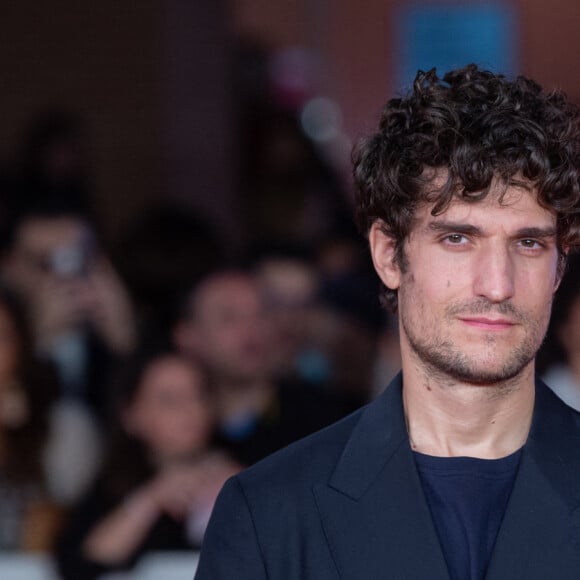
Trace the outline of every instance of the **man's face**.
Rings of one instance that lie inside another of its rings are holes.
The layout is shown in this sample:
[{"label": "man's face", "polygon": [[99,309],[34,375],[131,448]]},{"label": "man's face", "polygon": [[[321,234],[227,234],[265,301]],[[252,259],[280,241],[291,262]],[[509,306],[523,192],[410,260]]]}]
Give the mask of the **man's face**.
[{"label": "man's face", "polygon": [[204,378],[197,369],[178,356],[162,356],[152,360],[144,371],[135,397],[124,414],[125,428],[144,443],[153,454],[157,460],[163,461],[187,458],[206,447],[210,434],[212,419],[212,409],[205,391]]},{"label": "man's face", "polygon": [[418,364],[425,372],[456,381],[484,384],[500,382],[515,377],[531,364],[542,341],[548,324],[553,296],[558,280],[558,253],[555,240],[556,218],[552,213],[539,206],[533,193],[510,185],[501,205],[498,200],[498,188],[480,202],[470,204],[456,199],[442,215],[432,216],[430,204],[417,209],[415,224],[404,246],[406,262],[403,272],[398,266],[386,282],[391,288],[398,288],[398,298],[403,358],[411,364]]},{"label": "man's face", "polygon": [[260,295],[254,281],[248,276],[232,273],[217,276],[203,284],[193,302],[193,315],[191,320],[187,323],[189,327],[183,335],[182,346],[184,350],[200,357],[210,368],[215,375],[232,380],[256,380],[264,377],[268,370],[269,356],[267,349],[269,328]]}]

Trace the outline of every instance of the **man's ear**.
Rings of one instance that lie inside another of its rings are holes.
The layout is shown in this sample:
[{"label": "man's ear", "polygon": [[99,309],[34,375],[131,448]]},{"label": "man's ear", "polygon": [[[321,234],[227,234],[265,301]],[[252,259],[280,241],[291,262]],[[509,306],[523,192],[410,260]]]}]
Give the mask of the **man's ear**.
[{"label": "man's ear", "polygon": [[385,232],[384,225],[381,220],[376,220],[372,225],[369,232],[369,242],[371,255],[375,269],[383,282],[389,289],[395,290],[399,288],[401,275],[400,269],[396,260],[396,242],[394,238]]}]

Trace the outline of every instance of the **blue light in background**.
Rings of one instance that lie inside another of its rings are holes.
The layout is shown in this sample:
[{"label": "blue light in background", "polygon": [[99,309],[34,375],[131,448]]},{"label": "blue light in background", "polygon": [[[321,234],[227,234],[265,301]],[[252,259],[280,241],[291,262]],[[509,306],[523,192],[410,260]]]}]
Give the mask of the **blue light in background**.
[{"label": "blue light in background", "polygon": [[415,3],[401,8],[396,17],[395,46],[394,58],[397,84],[399,88],[408,87],[413,80],[418,69],[427,70],[436,66],[439,76],[449,70],[473,62],[485,68],[511,76],[517,73],[517,49],[519,42],[517,19],[514,7],[507,3],[501,4],[494,2],[477,2],[466,5],[450,4],[435,4],[431,2],[427,4]]}]

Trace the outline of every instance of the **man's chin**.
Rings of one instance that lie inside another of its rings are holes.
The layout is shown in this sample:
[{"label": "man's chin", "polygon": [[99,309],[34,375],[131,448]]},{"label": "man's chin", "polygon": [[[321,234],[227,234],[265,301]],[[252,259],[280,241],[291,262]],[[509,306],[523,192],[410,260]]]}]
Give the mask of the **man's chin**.
[{"label": "man's chin", "polygon": [[506,382],[510,382],[523,374],[532,362],[534,357],[528,351],[519,350],[519,356],[513,356],[508,360],[492,355],[481,357],[481,353],[474,353],[455,351],[443,351],[415,350],[419,357],[426,364],[433,376],[441,380],[465,383],[481,386],[496,386]]},{"label": "man's chin", "polygon": [[511,382],[518,377],[523,375],[529,366],[530,361],[510,361],[510,363],[493,362],[489,361],[484,363],[468,360],[459,364],[441,364],[435,365],[435,371],[443,372],[444,374],[458,382],[466,383],[481,386],[497,386],[507,382]]}]

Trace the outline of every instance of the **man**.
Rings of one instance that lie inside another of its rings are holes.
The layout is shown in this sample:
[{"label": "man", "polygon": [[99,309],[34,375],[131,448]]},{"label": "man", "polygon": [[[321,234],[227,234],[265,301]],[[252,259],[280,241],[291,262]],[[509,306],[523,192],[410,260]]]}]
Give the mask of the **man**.
[{"label": "man", "polygon": [[411,94],[386,104],[378,132],[362,144],[355,157],[358,221],[367,233],[376,270],[385,286],[384,302],[398,308],[403,371],[376,401],[335,425],[287,449],[226,483],[207,532],[197,575],[197,580],[358,580],[385,579],[410,580],[573,580],[580,575],[580,415],[564,405],[534,376],[534,359],[547,327],[553,296],[564,270],[566,252],[578,241],[580,221],[580,114],[558,93],[546,94],[533,82],[521,77],[512,82],[471,65],[438,79],[434,71],[418,74]]},{"label": "man", "polygon": [[173,336],[176,347],[184,356],[202,361],[208,370],[217,401],[218,439],[216,443],[225,448],[241,465],[250,465],[285,446],[335,421],[346,414],[347,409],[338,399],[322,389],[311,388],[296,381],[281,381],[276,378],[272,365],[272,344],[271,321],[266,311],[258,285],[253,275],[246,272],[230,269],[209,274],[191,293],[184,314],[175,326]]}]

